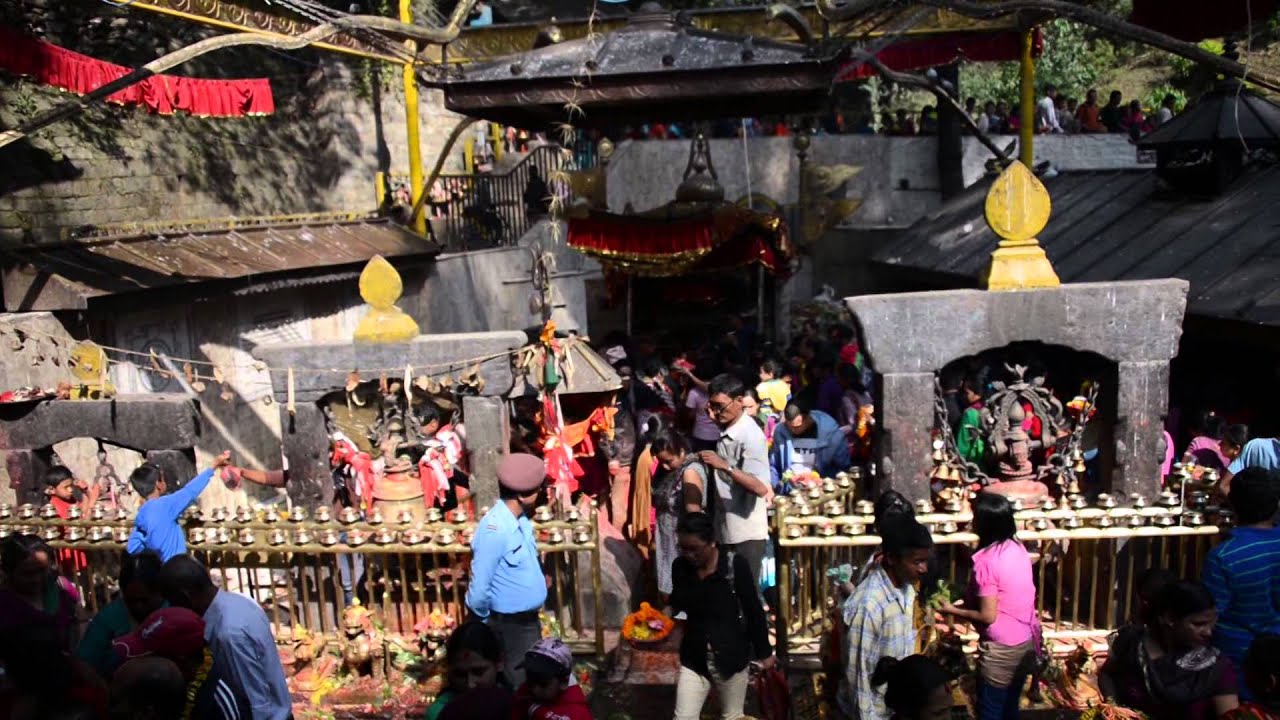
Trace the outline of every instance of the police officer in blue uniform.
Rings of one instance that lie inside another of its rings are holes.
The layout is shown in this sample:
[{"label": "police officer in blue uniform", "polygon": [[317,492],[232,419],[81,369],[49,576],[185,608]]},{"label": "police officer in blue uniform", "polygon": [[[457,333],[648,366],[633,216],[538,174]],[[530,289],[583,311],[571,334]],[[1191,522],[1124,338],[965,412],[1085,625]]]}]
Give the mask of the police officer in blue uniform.
[{"label": "police officer in blue uniform", "polygon": [[475,616],[485,619],[500,640],[506,657],[505,672],[512,687],[518,687],[524,682],[524,671],[517,668],[519,661],[541,636],[539,613],[546,599],[547,583],[541,567],[530,517],[546,480],[544,460],[533,455],[518,453],[508,455],[499,462],[497,472],[500,489],[500,501],[481,518],[472,541],[471,581],[466,596],[466,604]]}]

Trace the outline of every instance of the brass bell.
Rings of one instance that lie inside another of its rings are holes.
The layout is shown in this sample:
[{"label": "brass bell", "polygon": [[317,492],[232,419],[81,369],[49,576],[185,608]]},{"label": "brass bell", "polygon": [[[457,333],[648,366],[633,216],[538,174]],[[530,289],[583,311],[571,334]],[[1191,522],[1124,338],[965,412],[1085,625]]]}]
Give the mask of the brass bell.
[{"label": "brass bell", "polygon": [[236,510],[235,515],[235,520],[240,523],[246,523],[250,522],[254,519],[254,515],[251,509],[240,505]]},{"label": "brass bell", "polygon": [[182,517],[189,521],[194,521],[202,519],[202,512],[200,508],[195,506],[190,506],[182,513]]},{"label": "brass bell", "polygon": [[1085,509],[1087,506],[1087,501],[1083,495],[1078,494],[1074,494],[1069,497],[1069,505],[1071,509],[1078,510]]},{"label": "brass bell", "polygon": [[1110,528],[1115,526],[1115,519],[1108,515],[1103,515],[1095,518],[1094,523],[1095,527],[1102,529]]},{"label": "brass bell", "polygon": [[1166,528],[1175,526],[1177,524],[1177,520],[1171,515],[1167,514],[1163,514],[1156,517],[1154,521],[1154,524],[1159,527]]},{"label": "brass bell", "polygon": [[308,545],[312,540],[312,536],[310,531],[306,528],[300,528],[295,532],[294,539],[295,544],[300,545]]},{"label": "brass bell", "polygon": [[1042,532],[1048,530],[1050,526],[1050,522],[1047,518],[1041,517],[1033,519],[1030,524],[1032,529],[1038,532]]},{"label": "brass bell", "polygon": [[792,539],[796,539],[805,536],[805,526],[798,524],[790,524],[787,529],[787,536]]},{"label": "brass bell", "polygon": [[564,533],[558,528],[554,528],[549,534],[549,543],[555,545],[562,544],[564,541]]},{"label": "brass bell", "polygon": [[319,540],[322,546],[332,546],[337,544],[339,537],[337,531],[330,528],[326,528],[321,532]]},{"label": "brass bell", "polygon": [[281,529],[277,528],[271,530],[268,534],[268,543],[271,545],[276,546],[284,544],[287,538],[286,532]]},{"label": "brass bell", "polygon": [[432,523],[441,521],[443,517],[443,513],[440,508],[432,507],[427,509],[426,514],[426,518],[427,522]]},{"label": "brass bell", "polygon": [[950,534],[958,531],[958,524],[953,520],[943,521],[939,527],[939,530],[944,534]]},{"label": "brass bell", "polygon": [[838,500],[831,500],[824,503],[824,514],[832,517],[842,515],[844,507],[842,502]]},{"label": "brass bell", "polygon": [[332,518],[330,509],[326,504],[316,508],[315,515],[315,520],[319,523],[327,523],[331,521]]},{"label": "brass bell", "polygon": [[1024,508],[1024,504],[1022,498],[1015,497],[1010,499],[1011,508],[1015,511],[1022,511]]},{"label": "brass bell", "polygon": [[189,540],[191,544],[196,545],[203,544],[205,537],[205,532],[203,528],[194,528],[189,531]]},{"label": "brass bell", "polygon": [[946,461],[946,456],[942,447],[940,447],[938,443],[935,443],[931,456],[932,461],[936,463],[942,463]]},{"label": "brass bell", "polygon": [[47,504],[40,507],[39,516],[43,519],[53,519],[59,517],[56,508],[51,504]]},{"label": "brass bell", "polygon": [[405,525],[410,524],[414,521],[414,512],[410,509],[402,509],[397,516],[398,522]]},{"label": "brass bell", "polygon": [[553,512],[550,506],[543,505],[535,508],[534,515],[534,522],[547,522],[553,519]]},{"label": "brass bell", "polygon": [[1070,530],[1080,529],[1083,525],[1082,519],[1077,516],[1070,516],[1061,520],[1062,528]]},{"label": "brass bell", "polygon": [[1097,506],[1104,509],[1112,509],[1118,506],[1118,503],[1112,495],[1105,493],[1100,493],[1097,498]]},{"label": "brass bell", "polygon": [[368,516],[368,523],[372,525],[379,525],[385,521],[380,508],[374,507],[372,511]]},{"label": "brass bell", "polygon": [[415,528],[411,528],[404,531],[401,535],[401,540],[407,545],[416,545],[422,543],[424,539],[422,531]]},{"label": "brass bell", "polygon": [[441,529],[436,537],[436,542],[441,545],[451,545],[454,543],[455,537],[454,531],[448,528]]},{"label": "brass bell", "polygon": [[825,479],[822,483],[822,488],[823,492],[828,494],[836,492],[837,487],[834,481],[830,479]]},{"label": "brass bell", "polygon": [[116,521],[125,521],[129,520],[129,512],[125,508],[121,507],[116,509],[115,516]]},{"label": "brass bell", "polygon": [[0,503],[0,519],[6,519],[11,517],[13,513],[13,509],[11,504],[7,503]]},{"label": "brass bell", "polygon": [[252,545],[256,540],[256,535],[253,529],[249,528],[242,528],[238,534],[238,540],[243,545]]},{"label": "brass bell", "polygon": [[41,533],[41,537],[47,541],[59,540],[62,534],[60,528],[56,527],[47,527]]},{"label": "brass bell", "polygon": [[963,509],[963,501],[958,498],[950,498],[944,504],[944,508],[947,513],[960,513]]},{"label": "brass bell", "polygon": [[796,512],[803,517],[813,516],[814,512],[813,507],[806,502],[803,502],[796,505]]},{"label": "brass bell", "polygon": [[591,542],[591,531],[586,527],[580,527],[575,529],[573,539],[576,544],[585,545]]},{"label": "brass bell", "polygon": [[347,544],[353,547],[364,545],[368,538],[364,531],[357,529],[352,529],[347,534]]},{"label": "brass bell", "polygon": [[1182,523],[1184,526],[1197,527],[1203,526],[1205,523],[1204,513],[1197,511],[1191,511],[1183,514],[1182,517]]},{"label": "brass bell", "polygon": [[1072,476],[1068,485],[1067,490],[1068,494],[1078,494],[1082,491],[1077,477]]},{"label": "brass bell", "polygon": [[857,536],[865,533],[865,527],[863,524],[855,522],[848,523],[845,523],[843,527],[844,534],[850,536]]},{"label": "brass bell", "polygon": [[1136,509],[1142,509],[1149,506],[1149,502],[1145,495],[1141,494],[1133,494],[1130,500],[1131,506]]},{"label": "brass bell", "polygon": [[1047,498],[1042,504],[1041,509],[1047,512],[1056,511],[1058,508],[1057,502],[1052,498]]},{"label": "brass bell", "polygon": [[1075,460],[1072,467],[1073,471],[1078,474],[1082,474],[1086,472],[1087,468],[1083,457],[1082,457]]},{"label": "brass bell", "polygon": [[836,484],[839,488],[846,489],[852,486],[853,482],[847,474],[842,473],[837,475]]},{"label": "brass bell", "polygon": [[[100,521],[104,519],[106,515],[106,510],[102,505],[98,504],[91,509],[90,518],[95,521]],[[8,515],[3,512],[3,509],[0,509],[0,517],[8,517]]]},{"label": "brass bell", "polygon": [[1128,517],[1126,521],[1127,526],[1132,529],[1136,529],[1145,526],[1146,520],[1141,514],[1135,514]]},{"label": "brass bell", "polygon": [[113,530],[114,540],[118,543],[127,543],[132,532],[131,528],[125,527],[118,527]]},{"label": "brass bell", "polygon": [[344,507],[340,512],[339,521],[344,524],[351,524],[357,522],[360,516],[358,511],[352,507]]},{"label": "brass bell", "polygon": [[37,510],[35,506],[31,504],[23,504],[18,511],[18,515],[20,519],[30,519],[35,517],[37,513]]},{"label": "brass bell", "polygon": [[1217,525],[1222,528],[1230,528],[1236,526],[1236,516],[1234,512],[1226,509],[1219,511],[1218,516]]},{"label": "brass bell", "polygon": [[68,520],[76,520],[81,519],[83,514],[81,508],[76,505],[72,505],[68,510]]},{"label": "brass bell", "polygon": [[296,523],[306,522],[308,514],[306,508],[301,506],[297,506],[289,509],[289,520]]},{"label": "brass bell", "polygon": [[229,529],[225,527],[222,527],[217,529],[214,539],[214,542],[218,544],[226,544],[230,542],[231,537],[231,533]]},{"label": "brass bell", "polygon": [[837,531],[834,523],[827,522],[820,525],[817,532],[818,535],[824,537],[831,537],[835,535]]},{"label": "brass bell", "polygon": [[464,523],[468,521],[469,517],[466,509],[461,507],[451,511],[450,516],[453,523]]},{"label": "brass bell", "polygon": [[216,523],[223,523],[227,521],[229,514],[226,507],[219,506],[214,508],[211,513],[212,521]]},{"label": "brass bell", "polygon": [[931,501],[926,499],[918,499],[913,503],[916,514],[927,514],[933,512],[933,506]]},{"label": "brass bell", "polygon": [[[100,527],[93,527],[89,529],[88,538],[90,542],[95,543],[103,541],[106,538],[110,537],[110,532],[104,532],[104,529]],[[7,528],[0,528],[0,530],[7,530]]]},{"label": "brass bell", "polygon": [[374,542],[379,545],[386,545],[390,544],[396,540],[396,536],[394,532],[388,528],[382,527],[374,534]]},{"label": "brass bell", "polygon": [[1159,505],[1166,507],[1175,507],[1179,505],[1180,501],[1178,495],[1171,491],[1166,490],[1160,494]]},{"label": "brass bell", "polygon": [[857,514],[869,516],[874,514],[874,503],[869,500],[858,500],[855,506]]},{"label": "brass bell", "polygon": [[278,510],[274,507],[268,507],[264,514],[264,520],[269,523],[274,523],[280,521],[280,516]]},{"label": "brass bell", "polygon": [[820,487],[813,487],[808,490],[808,497],[811,499],[816,500],[822,497],[822,492]]},{"label": "brass bell", "polygon": [[[580,521],[581,515],[580,511],[575,507],[568,509],[565,516],[566,521],[571,523]],[[461,522],[465,522],[465,516]]]}]

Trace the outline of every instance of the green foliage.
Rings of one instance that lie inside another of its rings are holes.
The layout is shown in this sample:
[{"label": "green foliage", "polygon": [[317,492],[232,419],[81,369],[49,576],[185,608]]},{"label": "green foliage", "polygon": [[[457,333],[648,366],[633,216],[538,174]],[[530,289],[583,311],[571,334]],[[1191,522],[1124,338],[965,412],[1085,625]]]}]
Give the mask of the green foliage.
[{"label": "green foliage", "polygon": [[1153,88],[1141,98],[1145,112],[1154,112],[1161,107],[1166,96],[1171,94],[1175,99],[1174,114],[1185,108],[1188,100],[1186,94],[1180,89],[1168,85],[1164,85]]},{"label": "green foliage", "polygon": [[[1091,35],[1083,26],[1064,19],[1054,19],[1043,27],[1045,46],[1036,68],[1037,98],[1041,95],[1044,87],[1052,83],[1063,95],[1079,99],[1110,69],[1117,65],[1117,49],[1111,42]],[[961,94],[965,97],[977,97],[980,102],[1003,100],[1011,104],[1019,101],[1019,65],[1015,62],[1003,63],[974,63],[965,65],[961,79]]]},{"label": "green foliage", "polygon": [[[1193,61],[1176,55],[1169,55],[1168,63],[1172,72],[1171,81],[1176,84],[1184,84],[1191,81],[1198,72],[1200,66]],[[1221,55],[1224,51],[1224,46],[1222,40],[1210,39],[1197,43],[1200,49],[1214,55]]]}]

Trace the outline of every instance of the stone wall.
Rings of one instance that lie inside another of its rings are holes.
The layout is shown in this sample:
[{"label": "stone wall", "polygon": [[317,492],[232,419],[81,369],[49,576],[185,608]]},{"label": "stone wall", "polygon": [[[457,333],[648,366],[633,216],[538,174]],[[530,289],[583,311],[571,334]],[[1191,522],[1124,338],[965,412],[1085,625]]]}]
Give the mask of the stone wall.
[{"label": "stone wall", "polygon": [[[368,211],[376,207],[374,177],[377,171],[407,172],[403,94],[397,67],[316,51],[282,53],[249,47],[212,53],[170,72],[203,77],[270,77],[277,111],[267,117],[201,118],[184,115],[160,116],[136,106],[97,105],[73,119],[56,124],[0,151],[0,163],[7,169],[0,179],[0,244],[55,241],[80,226],[336,211]],[[0,18],[67,48],[119,64],[137,64],[210,34],[208,29],[150,13],[119,10],[96,0],[69,0],[61,5],[15,18],[0,10]],[[9,127],[68,97],[65,93],[14,77],[0,76],[0,125]],[[423,158],[430,168],[458,117],[444,110],[439,93],[421,92]],[[461,148],[453,154],[460,166]]]},{"label": "stone wall", "polygon": [[[808,159],[813,163],[861,165],[862,171],[848,183],[846,196],[861,198],[863,205],[844,224],[853,228],[907,227],[942,203],[937,168],[937,138],[846,135],[813,137]],[[712,160],[727,199],[735,201],[751,192],[763,194],[781,203],[794,203],[797,197],[799,164],[790,137],[711,141]],[[685,170],[689,147],[688,141],[645,141],[620,143],[608,169],[608,205],[613,212],[621,212],[629,205],[638,212],[670,202]],[[1036,138],[1036,161],[1048,160],[1061,170],[1094,170],[1138,167],[1136,152],[1125,135],[1077,135],[1073,136],[1044,136]],[[973,138],[965,137],[963,166],[966,187],[983,177],[990,152]],[[1015,138],[996,137],[996,143],[1002,147]]]}]

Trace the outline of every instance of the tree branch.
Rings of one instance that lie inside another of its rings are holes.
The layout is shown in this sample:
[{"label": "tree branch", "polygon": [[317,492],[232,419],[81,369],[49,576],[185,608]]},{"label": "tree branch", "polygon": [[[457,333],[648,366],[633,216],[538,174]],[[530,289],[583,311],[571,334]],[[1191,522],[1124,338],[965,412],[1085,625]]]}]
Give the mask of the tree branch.
[{"label": "tree branch", "polygon": [[425,179],[421,195],[414,204],[407,223],[411,228],[416,223],[417,219],[423,212],[432,187],[441,173],[445,163],[451,153],[453,147],[466,129],[479,119],[463,117],[455,126],[438,156],[437,161],[429,177]]},{"label": "tree branch", "polygon": [[[917,0],[918,4],[951,11],[972,18],[986,19],[1024,12],[1040,12],[1070,19],[1114,36],[1157,48],[1200,64],[1228,76],[1244,79],[1275,92],[1280,92],[1280,78],[1256,70],[1236,61],[1208,52],[1195,45],[1129,22],[1087,6],[1061,0],[992,0],[988,2],[976,2],[972,0]],[[850,19],[874,10],[892,6],[896,0],[852,0],[844,5],[837,5],[837,0],[817,0],[818,6],[825,17],[833,21]]]},{"label": "tree branch", "polygon": [[89,105],[165,71],[213,51],[239,46],[255,45],[281,50],[297,50],[340,33],[363,29],[400,34],[425,43],[445,44],[456,38],[475,0],[461,0],[448,25],[440,29],[406,24],[385,17],[361,15],[343,17],[315,27],[299,36],[288,36],[258,33],[242,33],[222,35],[202,40],[160,57],[107,84],[51,108],[11,130],[0,132],[0,147],[6,146],[43,128],[77,114]]},{"label": "tree branch", "polygon": [[1012,163],[1012,158],[992,140],[988,134],[978,128],[976,123],[954,97],[936,83],[925,77],[909,73],[895,71],[889,68],[873,55],[868,53],[857,53],[856,57],[870,66],[882,77],[897,84],[905,85],[929,91],[937,97],[940,102],[945,102],[955,110],[976,138],[999,159],[1002,167]]}]

